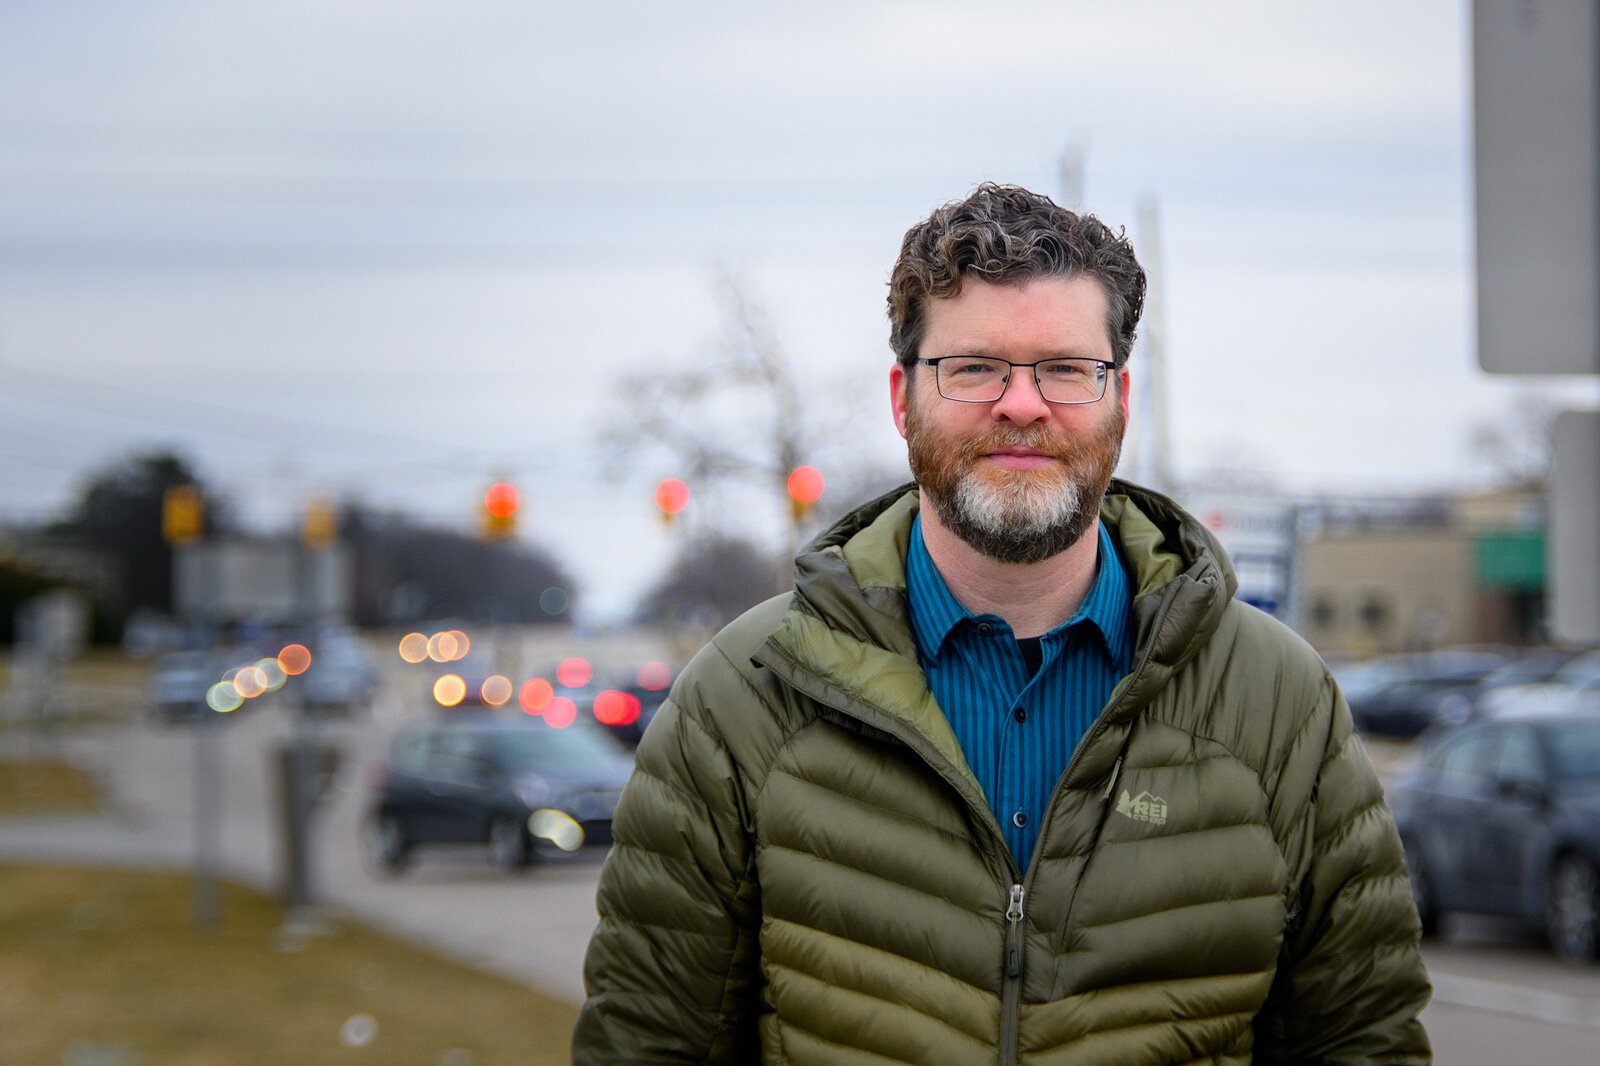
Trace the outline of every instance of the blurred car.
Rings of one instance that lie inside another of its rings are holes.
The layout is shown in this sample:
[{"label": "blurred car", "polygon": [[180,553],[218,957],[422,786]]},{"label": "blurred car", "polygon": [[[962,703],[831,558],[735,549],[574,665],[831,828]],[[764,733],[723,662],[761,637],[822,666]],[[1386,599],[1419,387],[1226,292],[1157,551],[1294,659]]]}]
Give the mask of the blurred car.
[{"label": "blurred car", "polygon": [[314,711],[351,710],[367,705],[379,687],[381,676],[358,633],[350,629],[335,627],[321,630],[306,641],[312,652],[311,666],[297,682],[307,708]]},{"label": "blurred car", "polygon": [[1418,701],[1419,715],[1435,724],[1458,725],[1487,714],[1503,690],[1539,684],[1548,681],[1576,656],[1576,652],[1546,647],[1529,650],[1487,674],[1475,684],[1467,687],[1447,687],[1437,692],[1424,695]]},{"label": "blurred car", "polygon": [[593,719],[630,748],[637,745],[647,727],[667,697],[675,672],[668,664],[658,661],[647,662],[634,669],[623,671],[607,669],[597,673],[586,660],[569,659],[543,672],[540,676],[554,679],[553,696],[571,701],[579,718]]},{"label": "blurred car", "polygon": [[418,847],[439,844],[486,846],[493,865],[509,870],[520,868],[537,859],[548,845],[570,852],[583,846],[609,846],[614,808],[634,765],[626,750],[605,732],[581,720],[561,729],[529,716],[506,718],[469,710],[432,724],[403,731],[394,741],[390,758],[376,769],[367,817],[363,821],[363,854],[371,870],[390,873],[403,870]]},{"label": "blurred car", "polygon": [[1413,738],[1452,710],[1464,718],[1465,702],[1451,703],[1452,699],[1465,700],[1485,678],[1508,663],[1507,655],[1484,651],[1452,650],[1391,657],[1380,661],[1384,673],[1369,675],[1370,682],[1344,691],[1355,725],[1362,733]]},{"label": "blurred car", "polygon": [[151,667],[150,700],[152,709],[159,720],[169,723],[194,721],[211,712],[206,702],[207,690],[220,679],[222,671],[215,656],[205,651],[176,651],[159,656]]},{"label": "blurred car", "polygon": [[1475,723],[1448,732],[1428,752],[1410,776],[1389,790],[1388,799],[1402,838],[1412,890],[1425,933],[1435,932],[1443,915],[1454,910],[1517,916],[1542,925],[1556,953],[1574,960],[1593,960],[1600,949],[1600,716],[1562,715]]},{"label": "blurred car", "polygon": [[631,747],[636,746],[668,695],[666,688],[647,686],[636,681],[621,681],[610,689],[597,694],[590,709],[595,718],[619,740]]},{"label": "blurred car", "polygon": [[1480,702],[1481,713],[1495,717],[1515,717],[1556,713],[1600,713],[1600,649],[1574,656],[1542,678],[1526,679],[1530,683],[1508,684],[1484,696]]}]

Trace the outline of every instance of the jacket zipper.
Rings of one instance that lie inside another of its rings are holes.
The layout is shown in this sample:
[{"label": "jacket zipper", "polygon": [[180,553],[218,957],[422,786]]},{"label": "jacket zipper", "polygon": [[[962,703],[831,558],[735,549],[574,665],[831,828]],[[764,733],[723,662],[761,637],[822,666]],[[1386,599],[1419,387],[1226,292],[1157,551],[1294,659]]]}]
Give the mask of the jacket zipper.
[{"label": "jacket zipper", "polygon": [[[1003,961],[1001,1055],[1001,1066],[1014,1066],[1018,1060],[1020,998],[1025,957],[1023,927],[1026,886],[1034,874],[1037,864],[1030,860],[1024,881],[1012,885],[1006,917],[1005,957]],[[1117,702],[1105,708],[1085,737],[1081,740],[1057,782],[1046,808],[1047,815],[1035,847],[1034,856],[1041,850],[1050,824],[1049,813],[1054,810],[1060,790],[1090,743],[1108,728],[1110,714],[1123,702],[1121,697]],[[1155,616],[1151,631],[1158,631],[1177,594],[1175,589],[1169,589]],[[1123,760],[1119,753],[1110,774],[1108,784],[1100,798],[1102,806],[1109,801],[1114,790]],[[1147,643],[1130,673],[1130,679],[1136,678],[1147,667],[1153,645]],[[1123,697],[1132,687],[1131,679]],[[1070,903],[1066,912],[1071,913]]]},{"label": "jacket zipper", "polygon": [[1024,940],[1023,929],[1025,890],[1023,883],[1013,883],[1010,889],[1009,905],[1005,914],[1007,925],[1006,929],[1002,992],[1003,1009],[1000,1050],[1002,1066],[1015,1066],[1018,1056],[1018,1029],[1024,954]]},{"label": "jacket zipper", "polygon": [[[951,771],[920,733],[887,723],[867,722],[875,728],[885,730],[917,753],[929,767],[945,779],[980,817],[979,822],[990,827],[992,840],[998,844],[998,856],[1016,879],[1011,883],[1006,919],[1004,957],[1002,961],[1002,1019],[1000,1039],[1000,1061],[1003,1066],[1014,1066],[1018,1060],[1020,998],[1025,959],[1023,927],[1026,884],[1034,875],[1036,864],[1030,861],[1026,875],[1020,870],[986,801],[980,794],[974,801],[966,781]],[[1048,811],[1053,810],[1060,791],[1091,741],[1106,730],[1110,713],[1123,702],[1122,698],[1107,706],[1075,749],[1046,806],[1047,816],[1035,845],[1035,855],[1043,845],[1049,825]],[[805,694],[840,713],[859,720],[867,721],[843,703],[812,690]],[[1158,631],[1178,593],[1176,587],[1168,588],[1152,622],[1151,632]],[[767,645],[793,667],[831,692],[837,691],[781,649]],[[1129,675],[1134,679],[1147,667],[1153,644],[1147,642]],[[1112,770],[1112,789],[1122,761],[1120,754]],[[1110,788],[1101,798],[1103,804],[1110,796]]]}]

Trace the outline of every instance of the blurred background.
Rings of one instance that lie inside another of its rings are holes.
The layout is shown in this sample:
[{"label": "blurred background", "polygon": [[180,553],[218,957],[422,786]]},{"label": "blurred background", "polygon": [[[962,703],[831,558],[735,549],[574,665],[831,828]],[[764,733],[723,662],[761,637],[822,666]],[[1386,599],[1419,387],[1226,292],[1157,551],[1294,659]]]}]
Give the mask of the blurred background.
[{"label": "blurred background", "polygon": [[[677,669],[719,624],[783,586],[794,548],[853,505],[909,477],[887,404],[886,278],[906,227],[985,180],[1024,184],[1127,230],[1152,276],[1148,314],[1131,364],[1134,410],[1120,474],[1177,495],[1221,537],[1240,571],[1242,596],[1297,628],[1340,673],[1387,782],[1414,772],[1426,737],[1531,707],[1581,711],[1600,637],[1595,226],[1596,59],[1594,10],[1553,1],[1312,4],[1255,2],[678,4],[0,2],[0,754],[16,809],[0,813],[0,856],[199,871],[190,922],[156,941],[212,943],[230,913],[205,886],[222,876],[282,900],[272,928],[313,941],[324,903],[550,994],[554,1018],[574,1002],[599,853],[528,830],[484,842],[501,867],[551,853],[533,877],[510,882],[457,855],[416,868],[382,817],[417,736],[456,713],[590,731],[626,755]],[[1542,888],[1515,924],[1457,926],[1431,960],[1444,981],[1431,1019],[1468,1063],[1494,1032],[1557,1061],[1598,1039],[1600,979],[1552,959]],[[56,1036],[0,1048],[18,1061],[161,1062],[196,1039],[80,1026],[89,1010],[55,989]],[[383,1011],[351,1006],[326,1024],[326,1058],[357,1052],[400,1063]],[[446,1031],[414,1060],[464,1066],[502,1053]],[[62,936],[92,936],[110,890],[95,881]],[[604,844],[604,820],[544,797]]]}]

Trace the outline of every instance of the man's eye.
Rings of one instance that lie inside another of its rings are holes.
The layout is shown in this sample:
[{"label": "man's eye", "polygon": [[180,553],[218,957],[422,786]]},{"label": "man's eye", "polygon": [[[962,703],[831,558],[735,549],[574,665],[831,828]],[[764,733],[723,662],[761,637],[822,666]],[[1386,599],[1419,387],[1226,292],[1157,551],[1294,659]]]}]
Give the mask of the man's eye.
[{"label": "man's eye", "polygon": [[1043,363],[1039,368],[1041,375],[1057,380],[1079,380],[1093,377],[1094,364],[1066,361]]},{"label": "man's eye", "polygon": [[963,361],[952,363],[948,371],[953,375],[968,377],[974,377],[997,373],[998,369],[994,364],[980,361]]}]

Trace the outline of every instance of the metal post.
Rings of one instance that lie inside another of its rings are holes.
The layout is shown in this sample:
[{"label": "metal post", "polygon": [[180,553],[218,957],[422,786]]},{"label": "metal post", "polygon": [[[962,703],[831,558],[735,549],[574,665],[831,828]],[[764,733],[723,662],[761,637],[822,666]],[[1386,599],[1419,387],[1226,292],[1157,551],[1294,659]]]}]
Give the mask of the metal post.
[{"label": "metal post", "polygon": [[214,935],[219,923],[221,907],[219,877],[224,795],[222,754],[217,731],[220,726],[217,713],[207,706],[194,726],[195,742],[194,753],[195,855],[193,877],[193,929],[198,936]]}]

